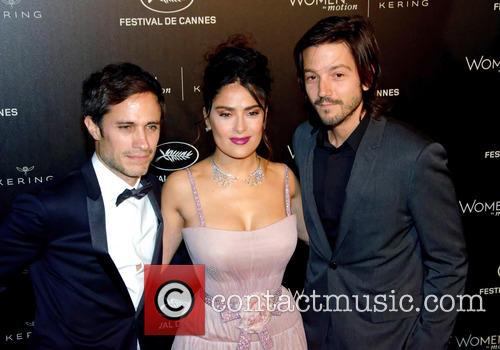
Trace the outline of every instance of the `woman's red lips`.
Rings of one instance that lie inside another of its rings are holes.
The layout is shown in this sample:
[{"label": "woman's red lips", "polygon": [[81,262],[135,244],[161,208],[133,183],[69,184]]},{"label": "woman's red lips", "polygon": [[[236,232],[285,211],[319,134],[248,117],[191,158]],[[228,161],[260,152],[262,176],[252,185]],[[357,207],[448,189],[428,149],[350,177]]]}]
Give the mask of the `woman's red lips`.
[{"label": "woman's red lips", "polygon": [[243,137],[241,138],[234,137],[230,138],[231,142],[238,145],[243,145],[247,143],[250,139],[250,137]]}]

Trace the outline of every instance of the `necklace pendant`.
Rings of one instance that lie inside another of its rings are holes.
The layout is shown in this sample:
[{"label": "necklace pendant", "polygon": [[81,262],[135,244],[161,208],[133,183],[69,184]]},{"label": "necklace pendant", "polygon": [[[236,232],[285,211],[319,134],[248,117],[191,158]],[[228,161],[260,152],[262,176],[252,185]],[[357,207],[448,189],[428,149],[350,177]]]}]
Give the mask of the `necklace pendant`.
[{"label": "necklace pendant", "polygon": [[212,179],[219,185],[223,187],[228,187],[234,183],[237,179],[236,177],[232,176],[228,176],[228,174],[225,174],[219,171],[221,169],[219,169],[212,167]]},{"label": "necklace pendant", "polygon": [[[233,175],[225,172],[217,165],[213,159],[211,159],[210,163],[212,171],[212,178],[214,182],[223,187],[227,188],[240,179]],[[264,172],[261,165],[260,158],[258,160],[259,162],[257,168],[242,181],[251,186],[256,186],[263,182],[264,178]]]},{"label": "necklace pendant", "polygon": [[264,173],[259,160],[259,164],[256,170],[247,176],[245,180],[246,183],[251,186],[256,186],[263,182],[264,177]]}]

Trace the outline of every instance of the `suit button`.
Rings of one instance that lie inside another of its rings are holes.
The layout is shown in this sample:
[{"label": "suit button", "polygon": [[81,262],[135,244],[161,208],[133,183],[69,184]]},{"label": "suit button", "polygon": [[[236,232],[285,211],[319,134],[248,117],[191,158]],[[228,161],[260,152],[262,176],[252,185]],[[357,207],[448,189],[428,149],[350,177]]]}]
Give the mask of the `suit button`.
[{"label": "suit button", "polygon": [[329,264],[330,268],[334,270],[337,269],[337,263],[335,261],[331,261]]}]

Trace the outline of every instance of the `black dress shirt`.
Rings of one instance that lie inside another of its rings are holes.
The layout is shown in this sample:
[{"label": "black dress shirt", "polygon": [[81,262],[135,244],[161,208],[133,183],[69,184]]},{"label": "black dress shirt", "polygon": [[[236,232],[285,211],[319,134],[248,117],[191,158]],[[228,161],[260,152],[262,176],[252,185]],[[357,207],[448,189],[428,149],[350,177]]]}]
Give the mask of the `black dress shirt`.
[{"label": "black dress shirt", "polygon": [[345,192],[352,168],[357,150],[368,125],[370,118],[365,115],[361,122],[342,145],[337,148],[330,143],[328,137],[328,128],[326,127],[320,129],[318,133],[316,146],[314,152],[313,179],[313,187],[316,204],[323,227],[333,252],[333,250],[338,231],[343,206],[345,199]]}]

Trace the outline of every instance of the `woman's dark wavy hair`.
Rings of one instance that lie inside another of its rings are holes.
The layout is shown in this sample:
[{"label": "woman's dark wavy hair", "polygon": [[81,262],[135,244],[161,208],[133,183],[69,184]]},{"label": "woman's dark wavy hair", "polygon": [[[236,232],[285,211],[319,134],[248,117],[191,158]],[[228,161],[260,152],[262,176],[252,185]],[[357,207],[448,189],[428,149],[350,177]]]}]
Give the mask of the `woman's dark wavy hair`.
[{"label": "woman's dark wavy hair", "polygon": [[[234,34],[214,49],[206,53],[205,58],[207,65],[204,71],[202,90],[205,110],[207,114],[211,111],[213,100],[224,86],[233,83],[238,83],[245,88],[265,112],[269,110],[272,79],[268,66],[268,59],[263,54],[251,47],[251,41],[248,36],[241,34]],[[264,130],[263,137],[263,141],[269,157],[272,153],[271,144]]]},{"label": "woman's dark wavy hair", "polygon": [[361,83],[369,87],[367,91],[362,92],[364,107],[372,117],[377,117],[381,112],[383,108],[376,96],[376,90],[381,71],[379,60],[379,49],[373,28],[369,21],[360,16],[344,17],[332,16],[323,19],[318,22],[303,35],[297,43],[294,49],[294,56],[297,72],[297,76],[301,89],[305,92],[303,54],[304,50],[312,46],[317,46],[322,44],[343,42],[348,46],[354,58],[360,79]]}]

